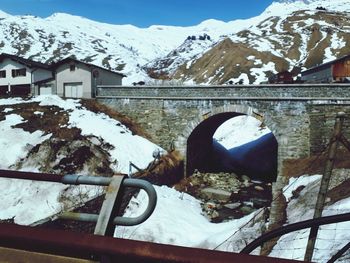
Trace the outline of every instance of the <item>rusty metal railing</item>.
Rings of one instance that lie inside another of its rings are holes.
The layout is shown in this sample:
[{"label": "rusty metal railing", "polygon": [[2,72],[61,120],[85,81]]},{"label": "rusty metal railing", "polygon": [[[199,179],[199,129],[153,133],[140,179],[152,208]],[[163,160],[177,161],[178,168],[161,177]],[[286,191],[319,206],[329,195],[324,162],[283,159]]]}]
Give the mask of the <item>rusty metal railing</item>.
[{"label": "rusty metal railing", "polygon": [[[51,256],[56,260],[55,256],[62,256],[74,259],[81,259],[105,262],[124,262],[143,263],[148,262],[171,263],[188,262],[209,263],[244,262],[267,263],[273,262],[290,263],[298,261],[225,252],[158,244],[153,243],[113,238],[109,236],[110,228],[116,224],[121,225],[132,225],[140,223],[148,218],[155,208],[157,197],[153,186],[145,181],[134,179],[125,178],[125,176],[101,177],[70,175],[65,176],[53,174],[0,170],[0,177],[6,178],[45,181],[78,185],[80,184],[108,186],[104,204],[108,198],[111,202],[102,207],[100,215],[82,214],[69,214],[75,219],[79,217],[88,221],[97,222],[94,235],[83,233],[75,233],[67,231],[35,227],[22,226],[5,223],[0,224],[0,251],[10,251],[13,255],[5,255],[0,253],[0,261],[11,262],[16,258],[18,251],[26,253],[19,256],[27,255],[25,262],[31,262],[31,252],[47,256]],[[114,217],[116,203],[123,187],[132,187],[144,189],[149,197],[148,207],[142,216],[135,218]],[[99,217],[106,211],[108,220]],[[61,217],[69,218],[68,214],[63,213]],[[36,254],[33,258],[37,259],[40,255]]]},{"label": "rusty metal railing", "polygon": [[[266,263],[295,263],[301,261],[265,257],[217,251],[158,244],[147,242],[128,240],[103,236],[94,235],[83,233],[78,233],[60,230],[46,229],[42,229],[39,227],[31,227],[8,224],[0,224],[0,247],[14,248],[26,251],[31,251],[53,255],[57,255],[82,259],[91,259],[101,261],[102,256],[109,257],[110,262],[121,262],[144,263],[156,262],[159,263],[178,263],[182,262],[203,263],[222,263],[243,262]],[[21,262],[30,262],[30,261],[22,259]],[[4,256],[0,254],[0,262]]]},{"label": "rusty metal railing", "polygon": [[[111,177],[90,176],[76,175],[61,175],[42,173],[35,173],[18,171],[0,170],[0,177],[7,178],[54,182],[75,185],[90,185],[107,186],[105,197],[101,210],[99,214],[64,212],[58,216],[61,219],[74,220],[88,222],[96,222],[96,225],[94,233],[96,235],[102,235],[113,236],[115,225],[131,226],[140,224],[148,219],[155,209],[157,201],[157,196],[154,187],[148,182],[143,180],[126,178],[125,175],[119,175]],[[148,194],[148,204],[144,212],[139,216],[134,218],[118,216],[116,215],[119,210],[122,193],[121,189],[127,187],[143,189]]]}]

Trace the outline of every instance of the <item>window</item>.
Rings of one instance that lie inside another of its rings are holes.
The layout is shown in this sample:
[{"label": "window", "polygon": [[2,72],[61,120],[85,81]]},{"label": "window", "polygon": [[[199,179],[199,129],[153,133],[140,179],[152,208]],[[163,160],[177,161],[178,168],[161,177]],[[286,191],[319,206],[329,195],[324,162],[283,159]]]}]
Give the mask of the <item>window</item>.
[{"label": "window", "polygon": [[75,64],[71,64],[70,67],[70,71],[75,71],[76,67]]},{"label": "window", "polygon": [[13,69],[12,72],[12,77],[16,78],[14,77],[26,76],[26,68],[21,68],[23,69]]},{"label": "window", "polygon": [[6,70],[1,70],[0,73],[0,78],[6,78]]}]

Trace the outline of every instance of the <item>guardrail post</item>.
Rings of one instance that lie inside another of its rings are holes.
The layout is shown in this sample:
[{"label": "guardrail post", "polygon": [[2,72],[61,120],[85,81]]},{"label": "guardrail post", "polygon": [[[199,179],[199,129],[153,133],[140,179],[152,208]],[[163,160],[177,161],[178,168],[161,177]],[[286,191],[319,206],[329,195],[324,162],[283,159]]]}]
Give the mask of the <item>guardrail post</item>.
[{"label": "guardrail post", "polygon": [[94,234],[96,235],[109,236],[113,236],[115,227],[113,223],[113,220],[119,210],[120,201],[121,197],[118,198],[119,190],[125,177],[123,176],[113,176],[109,185],[106,191],[105,198],[95,227]]},{"label": "guardrail post", "polygon": [[[326,162],[319,192],[318,197],[316,203],[314,215],[314,219],[322,216],[322,213],[326,196],[328,189],[331,176],[338,146],[342,133],[342,128],[345,116],[345,112],[339,112],[336,117],[336,119],[333,134],[330,143],[328,154],[328,158]],[[312,227],[310,231],[309,237],[304,258],[305,261],[312,261],[313,254],[316,240],[318,231],[318,227]]]}]

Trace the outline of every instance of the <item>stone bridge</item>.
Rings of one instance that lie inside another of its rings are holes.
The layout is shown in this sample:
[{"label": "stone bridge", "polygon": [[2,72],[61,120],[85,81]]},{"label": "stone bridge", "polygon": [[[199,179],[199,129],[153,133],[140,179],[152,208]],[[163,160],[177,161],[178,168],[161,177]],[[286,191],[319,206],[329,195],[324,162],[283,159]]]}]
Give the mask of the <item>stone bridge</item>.
[{"label": "stone bridge", "polygon": [[344,84],[327,84],[309,85],[300,84],[296,85],[223,86],[180,86],[166,87],[158,86],[154,87],[142,86],[138,87],[116,86],[99,86],[97,100],[102,103],[134,119],[153,137],[153,141],[166,149],[174,147],[185,155],[187,173],[191,173],[199,162],[203,162],[204,156],[212,144],[212,137],[216,129],[225,121],[235,116],[245,114],[262,120],[273,133],[278,143],[278,172],[281,176],[284,160],[306,157],[324,150],[331,134],[334,124],[336,113],[340,111],[350,113],[350,85]]}]

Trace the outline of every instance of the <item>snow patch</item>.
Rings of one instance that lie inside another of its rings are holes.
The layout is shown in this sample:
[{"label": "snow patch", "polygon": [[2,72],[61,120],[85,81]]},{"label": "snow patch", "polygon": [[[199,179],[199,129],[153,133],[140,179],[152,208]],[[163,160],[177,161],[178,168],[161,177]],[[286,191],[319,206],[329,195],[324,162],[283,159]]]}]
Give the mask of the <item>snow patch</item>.
[{"label": "snow patch", "polygon": [[[255,213],[249,215],[240,219],[218,224],[210,223],[206,217],[202,214],[202,210],[199,201],[193,197],[185,193],[181,193],[171,188],[164,186],[154,186],[156,190],[158,198],[155,210],[149,219],[137,226],[131,227],[126,227],[118,226],[116,227],[114,236],[118,238],[147,241],[151,242],[181,246],[213,249],[227,239],[246,223],[251,220]],[[147,205],[148,199],[147,194],[142,190],[136,198],[132,198],[124,215],[128,217],[135,217],[143,213]],[[227,244],[222,244],[222,248],[229,247]]]},{"label": "snow patch", "polygon": [[254,140],[259,138],[262,136],[271,132],[267,127],[263,127],[261,122],[255,118],[250,116],[242,115],[243,116],[238,116],[230,119],[222,124],[214,133],[213,138],[215,139],[227,149],[230,149],[236,147]]},{"label": "snow patch", "polygon": [[32,133],[23,130],[19,128],[14,128],[12,127],[23,122],[23,118],[16,114],[6,115],[5,120],[0,122],[0,148],[3,149],[0,153],[0,169],[7,169],[9,168],[22,158],[26,157],[28,153],[34,146],[43,142],[51,137],[51,134],[44,135],[44,132],[40,131],[36,131]]}]

